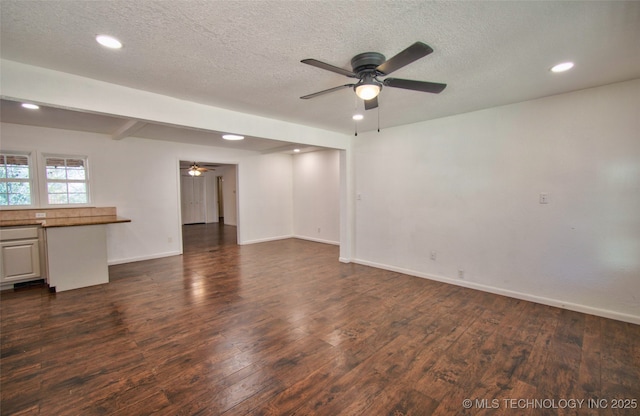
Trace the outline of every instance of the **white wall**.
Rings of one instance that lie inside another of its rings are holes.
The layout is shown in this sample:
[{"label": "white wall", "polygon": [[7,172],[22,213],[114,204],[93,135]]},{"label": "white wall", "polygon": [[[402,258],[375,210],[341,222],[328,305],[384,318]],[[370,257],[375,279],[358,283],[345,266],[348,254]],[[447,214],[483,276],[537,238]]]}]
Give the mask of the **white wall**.
[{"label": "white wall", "polygon": [[223,166],[225,167],[216,168],[216,176],[223,176],[223,187],[222,191],[223,197],[223,204],[224,224],[237,226],[237,170],[235,166]]},{"label": "white wall", "polygon": [[238,172],[238,181],[239,199],[238,204],[240,219],[239,227],[241,244],[254,243],[284,238],[293,237],[292,214],[293,210],[292,179],[292,168],[291,155],[274,153],[265,155],[257,155],[245,159]]},{"label": "white wall", "polygon": [[295,237],[332,244],[340,244],[340,155],[338,150],[325,150],[299,154],[293,156],[293,193],[294,197],[293,206],[293,229]]},{"label": "white wall", "polygon": [[[640,79],[547,98],[359,135],[354,144],[356,200],[356,261],[412,274],[615,318],[640,323]],[[539,193],[549,193],[549,204],[539,204]],[[429,260],[432,249],[436,251],[436,261]],[[459,270],[464,270],[464,279],[459,279]]]},{"label": "white wall", "polygon": [[[132,219],[132,223],[108,225],[108,261],[113,264],[181,253],[181,230],[179,210],[179,160],[211,160],[221,163],[238,164],[238,171],[243,181],[238,188],[240,201],[246,201],[238,220],[241,230],[239,243],[269,239],[292,234],[291,219],[292,208],[291,157],[287,155],[261,155],[251,152],[129,137],[119,141],[111,140],[107,135],[1,123],[1,150],[25,150],[88,155],[92,182],[93,206],[116,206],[119,215]],[[253,200],[262,201],[269,198],[273,203],[251,204]]]},{"label": "white wall", "polygon": [[217,202],[218,204],[216,171],[209,170],[211,171],[204,172],[205,182],[205,190],[206,212],[206,223],[219,223],[218,209]]}]

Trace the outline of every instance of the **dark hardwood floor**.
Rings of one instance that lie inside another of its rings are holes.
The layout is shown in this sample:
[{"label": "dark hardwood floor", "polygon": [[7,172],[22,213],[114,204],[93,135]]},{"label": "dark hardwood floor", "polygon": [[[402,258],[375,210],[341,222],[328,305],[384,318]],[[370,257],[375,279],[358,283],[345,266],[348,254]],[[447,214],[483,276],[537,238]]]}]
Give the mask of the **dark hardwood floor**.
[{"label": "dark hardwood floor", "polygon": [[[212,225],[184,226],[185,255],[110,267],[110,284],[52,294],[42,287],[1,293],[1,414],[6,415],[245,415],[445,415],[468,414],[545,415],[640,414],[640,409],[613,409],[640,401],[640,326],[559,309],[358,265],[338,263],[338,247],[293,239],[243,246],[235,245],[235,227]],[[471,399],[471,409],[465,409],[463,399]],[[594,402],[607,408],[594,410]]]}]

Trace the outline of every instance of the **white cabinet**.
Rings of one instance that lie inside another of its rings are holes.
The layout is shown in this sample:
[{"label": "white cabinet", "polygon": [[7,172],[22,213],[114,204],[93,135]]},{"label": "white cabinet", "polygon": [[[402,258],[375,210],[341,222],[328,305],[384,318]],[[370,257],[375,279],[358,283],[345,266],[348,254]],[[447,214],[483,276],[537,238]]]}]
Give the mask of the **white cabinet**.
[{"label": "white cabinet", "polygon": [[46,228],[45,236],[48,266],[48,282],[51,290],[58,292],[108,283],[109,279],[107,260],[106,225],[89,225],[85,226],[53,227]]},{"label": "white cabinet", "polygon": [[38,227],[18,227],[14,228],[3,228],[0,232],[0,284],[4,285],[9,284],[37,279],[41,276],[40,263],[40,255],[38,233]]}]

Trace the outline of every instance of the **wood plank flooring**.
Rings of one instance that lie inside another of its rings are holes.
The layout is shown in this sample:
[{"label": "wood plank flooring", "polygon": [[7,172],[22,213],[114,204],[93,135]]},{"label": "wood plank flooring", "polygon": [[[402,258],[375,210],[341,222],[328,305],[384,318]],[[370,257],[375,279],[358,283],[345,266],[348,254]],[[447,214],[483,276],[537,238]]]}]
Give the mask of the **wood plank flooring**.
[{"label": "wood plank flooring", "polygon": [[[457,415],[514,414],[557,415],[640,415],[640,409],[612,409],[614,399],[640,400],[640,326],[531,303],[358,265],[338,263],[338,247],[293,239],[243,246],[235,245],[235,227],[212,224],[184,226],[185,255],[110,267],[111,283],[52,295],[41,287],[1,293],[1,415]],[[607,409],[589,408],[587,400],[598,399]],[[471,409],[463,407],[463,399],[472,399]],[[586,401],[569,409],[571,399]],[[530,402],[504,400],[540,400],[538,408]]]}]

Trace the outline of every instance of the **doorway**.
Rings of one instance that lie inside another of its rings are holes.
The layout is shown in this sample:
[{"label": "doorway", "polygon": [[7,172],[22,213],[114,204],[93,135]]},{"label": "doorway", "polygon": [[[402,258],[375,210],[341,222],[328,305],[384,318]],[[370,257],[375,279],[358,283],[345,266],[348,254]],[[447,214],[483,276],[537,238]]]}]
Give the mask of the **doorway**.
[{"label": "doorway", "polygon": [[[182,235],[183,253],[185,248],[185,229],[210,224],[214,226],[231,226],[227,233],[237,233],[237,165],[211,162],[179,160],[179,177],[180,219],[182,227]],[[200,170],[200,174],[195,174],[192,169],[195,164]],[[214,232],[214,227],[205,227],[206,232]]]}]

